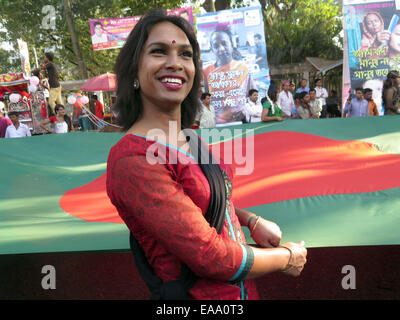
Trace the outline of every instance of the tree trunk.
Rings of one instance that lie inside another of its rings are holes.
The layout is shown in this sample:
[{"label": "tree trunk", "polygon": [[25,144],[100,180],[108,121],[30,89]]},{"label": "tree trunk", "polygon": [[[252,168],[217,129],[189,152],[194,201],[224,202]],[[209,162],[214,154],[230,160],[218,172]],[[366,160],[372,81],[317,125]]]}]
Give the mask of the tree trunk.
[{"label": "tree trunk", "polygon": [[82,79],[88,79],[88,75],[86,65],[82,55],[82,52],[79,44],[79,40],[75,30],[74,22],[72,16],[70,0],[63,0],[63,4],[65,13],[65,17],[67,22],[68,28],[71,35],[71,39],[72,43],[73,51],[77,59],[78,64],[80,71]]},{"label": "tree trunk", "polygon": [[230,9],[230,2],[232,1],[228,0],[215,0],[215,10],[218,11],[228,9]]},{"label": "tree trunk", "polygon": [[208,12],[214,12],[216,11],[215,8],[214,0],[205,0],[203,4],[202,5],[203,8]]}]

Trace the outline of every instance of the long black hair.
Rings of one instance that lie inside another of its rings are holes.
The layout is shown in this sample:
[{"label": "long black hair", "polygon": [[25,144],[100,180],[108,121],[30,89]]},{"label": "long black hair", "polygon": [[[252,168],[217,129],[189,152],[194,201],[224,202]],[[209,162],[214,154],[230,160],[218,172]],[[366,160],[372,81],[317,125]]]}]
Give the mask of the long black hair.
[{"label": "long black hair", "polygon": [[[72,128],[72,122],[70,117],[66,114],[64,116],[64,121],[67,123],[68,127],[68,132],[70,132]],[[60,104],[56,104],[56,105],[54,110],[57,116],[57,111],[61,108],[63,108],[65,111],[65,107],[64,106]]]},{"label": "long black hair", "polygon": [[124,46],[119,53],[114,69],[117,79],[118,86],[117,93],[117,100],[113,108],[117,118],[117,122],[126,132],[139,118],[143,112],[143,106],[140,94],[140,90],[134,90],[133,85],[134,80],[138,75],[139,62],[144,44],[147,40],[151,30],[156,25],[163,22],[170,22],[182,30],[186,35],[192,47],[193,53],[193,60],[195,68],[195,73],[193,85],[188,95],[181,104],[181,124],[183,128],[188,128],[193,124],[196,114],[200,111],[199,92],[202,77],[202,73],[200,61],[200,49],[193,28],[188,21],[178,16],[169,15],[163,10],[158,9],[150,11],[143,16],[132,30]]},{"label": "long black hair", "polygon": [[400,73],[396,70],[392,70],[388,73],[387,78],[384,82],[383,89],[384,90],[388,89],[392,87],[398,87],[396,79],[400,77]]},{"label": "long black hair", "polygon": [[270,99],[271,99],[273,103],[276,103],[278,99],[277,96],[277,95],[279,92],[277,85],[276,86],[275,82],[271,82],[271,83],[268,90],[267,94]]}]

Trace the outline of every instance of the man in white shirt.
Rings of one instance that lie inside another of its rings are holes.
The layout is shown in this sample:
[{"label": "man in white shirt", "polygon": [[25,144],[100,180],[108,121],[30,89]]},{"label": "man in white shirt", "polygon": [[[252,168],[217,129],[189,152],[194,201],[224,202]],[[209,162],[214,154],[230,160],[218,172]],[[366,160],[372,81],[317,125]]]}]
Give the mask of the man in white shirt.
[{"label": "man in white shirt", "polygon": [[12,122],[12,124],[8,126],[5,134],[5,138],[16,138],[28,136],[31,136],[30,130],[28,126],[19,122],[19,116],[17,112],[9,112],[8,115],[9,117]]},{"label": "man in white shirt", "polygon": [[321,116],[323,118],[327,117],[326,116],[326,98],[328,98],[328,93],[326,89],[322,87],[322,80],[320,79],[316,79],[315,83],[316,87],[315,86],[316,94],[316,99],[320,100],[321,101],[321,105],[323,109]]},{"label": "man in white shirt", "polygon": [[290,90],[289,91],[290,86],[290,82],[288,80],[284,80],[286,81],[283,81],[283,89],[280,93],[278,99],[278,104],[281,108],[283,117],[290,118],[292,109],[295,106],[293,96]]},{"label": "man in white shirt", "polygon": [[98,21],[93,24],[95,33],[92,37],[92,44],[96,44],[101,43],[108,42],[108,39],[106,34],[103,34],[102,24]]},{"label": "man in white shirt", "polygon": [[211,99],[211,94],[207,93],[202,93],[201,98],[201,112],[197,115],[196,120],[196,122],[198,122],[200,128],[214,128],[216,125],[216,116],[215,111],[213,107],[210,103]]},{"label": "man in white shirt", "polygon": [[261,122],[261,116],[263,109],[261,102],[258,101],[258,90],[254,89],[250,89],[252,90],[249,90],[249,100],[246,104],[245,108],[246,118],[247,122],[252,123],[257,122]]}]

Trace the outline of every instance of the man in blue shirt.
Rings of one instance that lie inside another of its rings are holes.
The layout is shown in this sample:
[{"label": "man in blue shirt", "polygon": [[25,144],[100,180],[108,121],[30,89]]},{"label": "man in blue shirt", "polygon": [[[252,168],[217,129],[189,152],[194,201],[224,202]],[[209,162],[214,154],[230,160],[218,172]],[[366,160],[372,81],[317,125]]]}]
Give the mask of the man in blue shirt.
[{"label": "man in blue shirt", "polygon": [[357,88],[356,91],[356,98],[351,100],[351,102],[347,101],[343,112],[343,116],[358,117],[369,116],[368,100],[364,99],[363,93],[363,89],[361,88]]},{"label": "man in blue shirt", "polygon": [[302,79],[300,83],[300,89],[299,87],[296,91],[296,93],[306,92],[309,93],[310,89],[311,88],[307,87],[307,81],[306,79]]}]

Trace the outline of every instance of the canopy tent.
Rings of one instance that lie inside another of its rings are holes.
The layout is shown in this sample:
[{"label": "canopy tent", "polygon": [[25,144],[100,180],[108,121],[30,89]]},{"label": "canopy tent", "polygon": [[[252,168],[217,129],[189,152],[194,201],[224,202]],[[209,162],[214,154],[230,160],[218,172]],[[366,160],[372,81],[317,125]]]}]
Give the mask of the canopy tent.
[{"label": "canopy tent", "polygon": [[80,89],[83,91],[91,92],[100,91],[115,91],[117,90],[117,86],[116,75],[114,74],[107,73],[92,78],[90,79],[82,85]]},{"label": "canopy tent", "polygon": [[18,92],[23,95],[28,96],[26,92],[28,88],[29,79],[26,79],[22,73],[15,73],[11,74],[4,74],[0,75],[0,99],[4,94],[8,92],[10,94],[14,92]]}]

